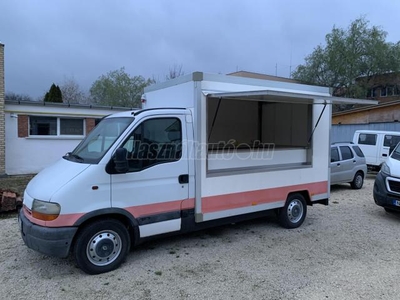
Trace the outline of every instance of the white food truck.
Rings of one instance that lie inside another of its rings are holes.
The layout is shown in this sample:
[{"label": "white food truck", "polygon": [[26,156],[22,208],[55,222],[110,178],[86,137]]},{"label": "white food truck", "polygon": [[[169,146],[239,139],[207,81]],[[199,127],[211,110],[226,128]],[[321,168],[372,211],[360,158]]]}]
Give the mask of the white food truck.
[{"label": "white food truck", "polygon": [[79,267],[88,274],[103,273],[117,268],[126,257],[131,247],[151,237],[186,232],[257,217],[265,216],[268,211],[274,210],[281,225],[287,228],[296,228],[302,224],[306,216],[307,206],[317,203],[328,204],[330,189],[329,179],[331,107],[332,102],[355,102],[359,101],[332,97],[328,88],[290,83],[195,72],[191,74],[146,88],[142,101],[143,109],[119,113],[105,117],[80,144],[56,163],[36,175],[27,186],[19,216],[22,237],[27,246],[42,253],[64,258],[72,252]]}]

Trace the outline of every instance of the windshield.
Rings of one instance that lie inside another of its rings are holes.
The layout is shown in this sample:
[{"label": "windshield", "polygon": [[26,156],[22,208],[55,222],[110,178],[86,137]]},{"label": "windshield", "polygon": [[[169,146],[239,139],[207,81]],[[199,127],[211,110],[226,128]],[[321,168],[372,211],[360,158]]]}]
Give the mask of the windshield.
[{"label": "windshield", "polygon": [[86,163],[97,164],[108,150],[134,119],[133,117],[121,117],[119,118],[107,118],[102,120],[90,133],[73,151],[64,156],[65,159],[82,163]]},{"label": "windshield", "polygon": [[398,160],[400,160],[400,143],[398,144],[397,145],[393,151],[391,155],[391,158]]}]

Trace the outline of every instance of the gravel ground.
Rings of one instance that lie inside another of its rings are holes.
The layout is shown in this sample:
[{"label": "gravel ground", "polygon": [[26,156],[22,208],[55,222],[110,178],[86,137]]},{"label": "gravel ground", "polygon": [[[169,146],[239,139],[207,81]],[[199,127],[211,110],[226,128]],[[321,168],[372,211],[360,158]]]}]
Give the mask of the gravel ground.
[{"label": "gravel ground", "polygon": [[307,218],[301,228],[290,230],[280,228],[274,216],[185,235],[146,243],[131,252],[127,260],[119,269],[109,273],[93,276],[87,275],[77,268],[72,258],[60,259],[45,256],[26,248],[19,234],[16,215],[0,220],[0,276],[2,299],[296,299],[399,299],[400,289],[398,282],[399,267],[400,215],[386,213],[384,209],[375,205],[372,196],[373,176],[369,175],[362,190],[352,190],[349,185],[332,186],[330,206],[317,205],[308,208]]}]

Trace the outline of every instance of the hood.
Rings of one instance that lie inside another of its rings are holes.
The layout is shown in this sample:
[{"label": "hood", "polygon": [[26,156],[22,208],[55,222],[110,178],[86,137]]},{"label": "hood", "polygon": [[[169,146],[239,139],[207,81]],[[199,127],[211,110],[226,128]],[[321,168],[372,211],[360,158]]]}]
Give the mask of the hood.
[{"label": "hood", "polygon": [[60,159],[60,160],[38,173],[28,184],[26,189],[26,193],[31,197],[40,200],[46,201],[50,201],[52,196],[61,188],[70,181],[90,166],[90,164],[84,164],[66,160],[67,159]]},{"label": "hood", "polygon": [[390,157],[386,160],[386,164],[390,169],[390,175],[394,177],[400,178],[400,161],[391,157]]}]

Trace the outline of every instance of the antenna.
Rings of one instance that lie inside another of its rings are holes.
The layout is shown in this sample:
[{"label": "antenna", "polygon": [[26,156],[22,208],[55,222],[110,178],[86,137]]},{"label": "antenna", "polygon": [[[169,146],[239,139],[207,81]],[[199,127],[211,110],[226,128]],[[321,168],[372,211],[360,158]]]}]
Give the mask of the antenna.
[{"label": "antenna", "polygon": [[289,78],[293,78],[291,77],[292,75],[292,42],[291,40],[290,51],[290,58],[289,73]]}]

